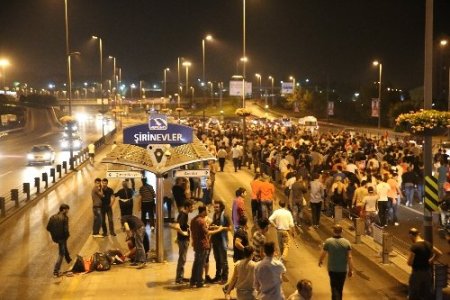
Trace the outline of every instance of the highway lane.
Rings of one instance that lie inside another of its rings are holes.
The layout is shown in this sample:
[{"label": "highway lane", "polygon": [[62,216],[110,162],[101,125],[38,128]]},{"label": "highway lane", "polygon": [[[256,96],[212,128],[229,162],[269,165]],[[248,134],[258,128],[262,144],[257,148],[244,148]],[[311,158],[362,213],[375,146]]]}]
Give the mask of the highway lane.
[{"label": "highway lane", "polygon": [[[11,188],[15,188],[22,185],[23,182],[34,182],[34,177],[40,177],[44,171],[48,173],[52,166],[44,165],[39,165],[27,166],[26,154],[31,149],[32,145],[39,144],[49,144],[56,150],[56,158],[53,166],[69,160],[69,151],[62,151],[60,145],[60,140],[63,134],[63,130],[56,121],[53,113],[47,109],[29,109],[28,114],[26,127],[22,131],[8,134],[0,140],[0,179],[2,182],[0,189],[0,195],[8,193]],[[84,148],[90,141],[94,141],[101,137],[101,123],[97,122],[94,115],[93,121],[87,122],[80,122],[79,134],[84,142]],[[107,132],[114,128],[110,125],[106,127]]]}]

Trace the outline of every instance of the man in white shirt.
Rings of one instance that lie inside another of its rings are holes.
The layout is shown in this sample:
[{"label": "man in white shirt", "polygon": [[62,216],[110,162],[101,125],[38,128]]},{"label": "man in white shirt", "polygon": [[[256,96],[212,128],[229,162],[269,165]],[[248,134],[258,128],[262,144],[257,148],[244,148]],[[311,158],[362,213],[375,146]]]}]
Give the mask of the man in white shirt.
[{"label": "man in white shirt", "polygon": [[264,300],[281,300],[285,299],[281,286],[282,282],[282,276],[286,273],[286,269],[282,262],[274,258],[275,246],[273,242],[268,242],[264,244],[264,250],[265,256],[263,260],[258,263],[255,269],[254,286],[257,293],[257,299]]},{"label": "man in white shirt", "polygon": [[293,229],[295,225],[294,224],[292,215],[290,211],[286,207],[286,202],[279,202],[280,208],[274,211],[269,218],[270,223],[277,229],[277,235],[280,251],[280,256],[282,261],[286,261],[288,253],[289,245],[289,233],[293,234],[294,233]]},{"label": "man in white shirt", "polygon": [[383,226],[387,226],[387,220],[388,198],[388,193],[391,189],[390,185],[386,182],[387,178],[382,179],[381,181],[379,177],[379,182],[376,186],[376,191],[379,197],[378,202],[379,215],[380,221],[380,225]]},{"label": "man in white shirt", "polygon": [[378,217],[378,208],[377,204],[379,196],[375,193],[374,188],[371,186],[367,187],[368,193],[363,199],[364,207],[365,224],[365,228],[366,234],[371,235],[372,233],[372,224]]}]

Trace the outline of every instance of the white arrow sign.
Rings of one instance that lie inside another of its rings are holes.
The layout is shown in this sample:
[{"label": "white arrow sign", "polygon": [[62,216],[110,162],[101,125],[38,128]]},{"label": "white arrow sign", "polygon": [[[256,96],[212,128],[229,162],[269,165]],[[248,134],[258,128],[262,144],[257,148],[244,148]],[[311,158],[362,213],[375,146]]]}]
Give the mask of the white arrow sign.
[{"label": "white arrow sign", "polygon": [[201,169],[203,170],[177,170],[175,173],[175,177],[208,177],[210,173],[210,170],[206,169]]},{"label": "white arrow sign", "polygon": [[141,172],[133,171],[128,171],[112,170],[108,170],[106,173],[106,177],[109,178],[141,178],[142,176]]}]

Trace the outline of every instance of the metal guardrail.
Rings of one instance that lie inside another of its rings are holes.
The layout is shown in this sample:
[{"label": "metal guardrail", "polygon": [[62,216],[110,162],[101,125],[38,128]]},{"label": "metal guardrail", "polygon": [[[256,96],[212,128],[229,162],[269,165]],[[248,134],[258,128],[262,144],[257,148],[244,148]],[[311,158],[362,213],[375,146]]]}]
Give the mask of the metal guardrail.
[{"label": "metal guardrail", "polygon": [[[72,161],[65,161],[52,167],[49,172],[43,172],[40,177],[35,177],[33,182],[25,182],[18,186],[9,189],[9,191],[0,196],[0,221],[5,218],[14,211],[37,197],[42,193],[56,185],[60,181],[67,175],[75,169],[85,163],[89,158],[88,149],[84,148],[75,155],[74,156]],[[105,136],[94,142],[96,149],[100,149],[106,145],[106,142],[110,140],[116,133],[116,129],[114,129]]]}]

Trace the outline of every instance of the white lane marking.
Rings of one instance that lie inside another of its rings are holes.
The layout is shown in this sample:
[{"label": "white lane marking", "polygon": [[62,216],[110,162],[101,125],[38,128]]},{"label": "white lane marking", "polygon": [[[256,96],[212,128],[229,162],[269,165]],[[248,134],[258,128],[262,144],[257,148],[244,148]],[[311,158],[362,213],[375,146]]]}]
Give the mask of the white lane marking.
[{"label": "white lane marking", "polygon": [[0,177],[2,177],[10,173],[12,173],[12,171],[8,171],[8,172],[1,174],[0,173]]},{"label": "white lane marking", "polygon": [[421,211],[419,211],[411,207],[406,207],[408,206],[401,205],[401,207],[417,214],[422,215],[423,215],[423,210]]}]

